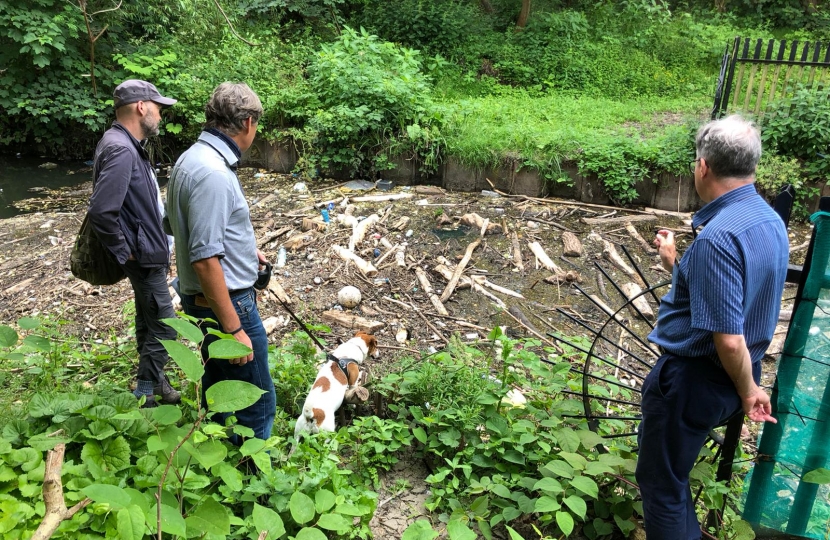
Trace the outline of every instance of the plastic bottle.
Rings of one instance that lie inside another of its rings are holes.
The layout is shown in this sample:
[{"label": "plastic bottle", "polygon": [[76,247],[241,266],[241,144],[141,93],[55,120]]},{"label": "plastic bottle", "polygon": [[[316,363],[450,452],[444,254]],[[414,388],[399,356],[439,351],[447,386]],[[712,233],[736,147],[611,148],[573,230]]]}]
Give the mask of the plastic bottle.
[{"label": "plastic bottle", "polygon": [[324,208],[325,209],[321,209],[321,213],[324,223],[328,223],[330,222],[330,218],[328,210]]},{"label": "plastic bottle", "polygon": [[287,253],[285,247],[280,247],[276,264],[276,267],[280,267],[280,268],[285,266],[286,262]]}]

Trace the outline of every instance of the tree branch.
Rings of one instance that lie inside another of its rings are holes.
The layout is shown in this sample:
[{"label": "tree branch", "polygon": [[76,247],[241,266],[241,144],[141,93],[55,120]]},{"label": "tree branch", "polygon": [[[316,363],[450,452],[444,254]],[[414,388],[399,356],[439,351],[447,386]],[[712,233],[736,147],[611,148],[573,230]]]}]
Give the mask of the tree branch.
[{"label": "tree branch", "polygon": [[108,12],[116,11],[120,8],[123,1],[124,0],[119,0],[118,4],[115,7],[98,11],[93,13],[88,16],[93,17],[96,15]]},{"label": "tree branch", "polygon": [[220,5],[218,0],[213,0],[215,4],[226,21],[231,31],[235,37],[252,47],[257,47],[261,44],[253,43],[240,36],[236,31],[231,22]]},{"label": "tree branch", "polygon": [[47,453],[43,485],[43,498],[45,506],[45,512],[43,520],[31,538],[31,540],[47,540],[53,535],[62,521],[70,519],[79,511],[92,502],[88,497],[68,509],[66,506],[64,497],[61,477],[65,448],[65,443],[60,443]]}]

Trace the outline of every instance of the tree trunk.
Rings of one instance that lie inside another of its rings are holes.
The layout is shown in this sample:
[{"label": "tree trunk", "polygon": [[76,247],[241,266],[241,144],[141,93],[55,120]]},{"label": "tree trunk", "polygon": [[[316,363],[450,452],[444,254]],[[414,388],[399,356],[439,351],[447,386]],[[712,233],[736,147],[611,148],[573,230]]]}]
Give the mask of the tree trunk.
[{"label": "tree trunk", "polygon": [[531,0],[522,0],[522,6],[516,24],[517,28],[521,29],[525,27],[527,23],[530,11],[531,5]]},{"label": "tree trunk", "polygon": [[481,7],[483,11],[489,14],[490,14],[494,13],[494,9],[492,5],[489,0],[479,0],[480,7]]}]

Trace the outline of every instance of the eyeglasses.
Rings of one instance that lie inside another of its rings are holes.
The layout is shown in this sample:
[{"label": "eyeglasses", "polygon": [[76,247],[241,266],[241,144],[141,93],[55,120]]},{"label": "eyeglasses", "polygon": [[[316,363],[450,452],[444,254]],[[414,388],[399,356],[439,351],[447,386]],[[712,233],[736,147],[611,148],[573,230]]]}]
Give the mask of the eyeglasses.
[{"label": "eyeglasses", "polygon": [[690,163],[690,171],[693,175],[694,174],[696,169],[697,163],[703,158],[698,158],[691,162]]}]

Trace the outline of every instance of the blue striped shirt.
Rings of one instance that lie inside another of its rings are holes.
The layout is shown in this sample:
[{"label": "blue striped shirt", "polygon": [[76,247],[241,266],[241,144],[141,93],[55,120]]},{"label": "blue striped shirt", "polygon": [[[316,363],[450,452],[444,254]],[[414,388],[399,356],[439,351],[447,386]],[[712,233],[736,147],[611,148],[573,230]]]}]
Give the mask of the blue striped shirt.
[{"label": "blue striped shirt", "polygon": [[783,221],[756,192],[754,183],[733,190],[708,203],[694,215],[693,228],[706,225],[673,268],[672,289],[662,300],[658,315],[658,323],[648,338],[669,353],[683,357],[717,357],[712,332],[744,336],[753,362],[759,361],[768,347],[776,327],[789,256],[788,239]]}]

